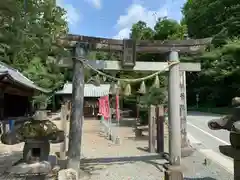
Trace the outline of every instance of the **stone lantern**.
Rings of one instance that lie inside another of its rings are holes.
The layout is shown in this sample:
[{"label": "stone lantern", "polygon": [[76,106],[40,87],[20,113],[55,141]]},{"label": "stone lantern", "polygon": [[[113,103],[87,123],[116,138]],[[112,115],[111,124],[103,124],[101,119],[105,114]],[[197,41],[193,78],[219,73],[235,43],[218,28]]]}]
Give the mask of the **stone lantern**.
[{"label": "stone lantern", "polygon": [[8,145],[14,145],[19,143],[24,142],[23,155],[22,160],[16,163],[10,168],[8,170],[9,173],[13,175],[27,177],[28,180],[32,179],[36,180],[44,177],[50,173],[52,169],[51,165],[48,161],[50,150],[50,143],[58,143],[63,142],[64,138],[64,133],[61,129],[60,131],[55,124],[49,120],[45,119],[40,119],[46,116],[42,116],[41,111],[38,111],[34,119],[29,120],[25,122],[19,126],[15,126],[14,130],[4,133],[1,137],[1,143]]}]

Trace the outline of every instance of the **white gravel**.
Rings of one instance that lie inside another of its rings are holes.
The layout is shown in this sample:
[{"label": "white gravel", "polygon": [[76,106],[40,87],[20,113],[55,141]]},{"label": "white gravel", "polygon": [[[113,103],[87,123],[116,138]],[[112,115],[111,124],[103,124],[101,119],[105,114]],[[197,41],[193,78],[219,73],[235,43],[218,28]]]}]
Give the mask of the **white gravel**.
[{"label": "white gravel", "polygon": [[[166,161],[162,160],[156,160],[156,158],[150,157],[148,152],[140,149],[144,149],[149,145],[146,137],[140,140],[136,140],[134,137],[134,133],[131,127],[120,127],[118,134],[121,139],[121,144],[119,145],[112,144],[111,141],[107,140],[99,135],[100,128],[99,125],[99,121],[85,120],[84,127],[82,145],[82,153],[87,160],[82,162],[81,180],[159,180],[164,179],[164,174],[162,164]],[[188,158],[184,158],[182,162],[185,164],[188,170],[184,174],[189,180],[198,177],[201,179],[218,179],[217,176],[224,178],[220,178],[225,180],[226,178],[232,177],[214,163],[208,167],[204,166],[202,162],[204,158],[198,152],[193,156]],[[7,146],[0,143],[0,173],[3,173],[12,163],[21,158],[21,152],[23,147],[23,143],[12,146]],[[139,156],[138,161],[132,162],[127,161],[123,162],[101,162],[104,160],[119,157],[117,158],[128,157],[135,157]],[[55,144],[51,146],[51,153],[59,151],[59,144]],[[98,162],[91,161],[91,159],[95,160],[99,158]],[[59,120],[57,124],[61,123]],[[167,144],[165,144],[166,148]]]},{"label": "white gravel", "polygon": [[108,167],[106,169],[93,172],[93,173],[97,173],[89,177],[84,178],[84,179],[95,180],[159,180],[164,177],[162,176],[164,175],[163,170],[161,165],[156,165],[156,167],[153,165],[146,162],[126,162],[128,163],[120,164],[115,164]]}]

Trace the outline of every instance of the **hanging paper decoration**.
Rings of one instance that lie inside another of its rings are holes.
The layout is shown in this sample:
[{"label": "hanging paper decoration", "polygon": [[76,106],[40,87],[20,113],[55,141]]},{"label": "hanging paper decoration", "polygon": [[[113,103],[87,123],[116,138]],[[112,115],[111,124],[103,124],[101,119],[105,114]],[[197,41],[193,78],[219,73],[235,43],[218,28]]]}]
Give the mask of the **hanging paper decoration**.
[{"label": "hanging paper decoration", "polygon": [[124,91],[124,95],[127,96],[131,95],[131,88],[130,84],[127,84]]},{"label": "hanging paper decoration", "polygon": [[117,83],[118,87],[122,86],[121,85],[121,82],[119,80]]},{"label": "hanging paper decoration", "polygon": [[120,81],[118,81],[117,84],[118,90],[118,94],[121,94],[122,92],[122,86]]},{"label": "hanging paper decoration", "polygon": [[96,81],[100,82],[101,84],[101,79],[98,73],[95,77]]},{"label": "hanging paper decoration", "polygon": [[139,89],[139,93],[141,94],[145,94],[146,92],[146,86],[144,81],[142,81],[142,82]]},{"label": "hanging paper decoration", "polygon": [[100,86],[101,84],[100,78],[99,75],[97,75],[92,79],[92,83],[96,86]]},{"label": "hanging paper decoration", "polygon": [[92,77],[86,82],[92,84],[95,86],[100,86],[101,84],[101,83],[98,77],[96,76],[94,77]]},{"label": "hanging paper decoration", "polygon": [[104,76],[102,78],[104,82],[108,79],[106,78],[108,77]]},{"label": "hanging paper decoration", "polygon": [[111,90],[109,90],[112,95],[115,94],[116,94],[117,89],[116,85],[117,86],[114,82],[112,84],[111,82],[110,89]]},{"label": "hanging paper decoration", "polygon": [[153,85],[153,87],[158,88],[160,88],[160,81],[158,75],[156,75],[155,78]]}]

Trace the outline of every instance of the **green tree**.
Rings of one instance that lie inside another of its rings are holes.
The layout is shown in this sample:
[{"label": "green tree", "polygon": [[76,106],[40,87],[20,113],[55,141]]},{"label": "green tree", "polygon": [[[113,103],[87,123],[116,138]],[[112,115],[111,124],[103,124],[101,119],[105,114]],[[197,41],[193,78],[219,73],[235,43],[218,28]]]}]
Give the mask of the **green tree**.
[{"label": "green tree", "polygon": [[145,22],[141,21],[138,22],[132,26],[130,36],[131,39],[140,40],[144,40],[148,39],[149,40],[153,39],[154,33],[154,31],[149,27],[147,27],[147,24]]},{"label": "green tree", "polygon": [[232,97],[239,96],[239,72],[239,64],[238,60],[240,56],[239,51],[239,39],[233,37],[239,36],[240,18],[240,3],[237,1],[229,0],[203,0],[205,1],[188,0],[183,7],[183,14],[184,16],[182,22],[186,24],[190,37],[195,38],[213,37],[212,46],[206,53],[199,57],[190,57],[190,61],[200,61],[202,65],[202,71],[199,73],[190,73],[187,75],[188,85],[188,104],[195,104],[195,97],[196,93],[200,93],[200,104],[207,107],[226,106],[230,103]]},{"label": "green tree", "polygon": [[186,29],[187,31],[186,25],[182,25],[180,24],[175,20],[169,19],[165,17],[166,18],[159,18],[154,28],[155,32],[154,33],[154,39],[159,40],[176,39],[183,39],[185,34],[186,34]]},{"label": "green tree", "polygon": [[188,27],[188,32],[190,37],[195,38],[199,38],[210,37],[220,32],[224,28],[226,28],[229,36],[233,37],[235,36],[239,36],[240,18],[240,5],[239,1],[233,0],[201,0],[203,1],[195,0],[187,0],[182,10],[186,24]]},{"label": "green tree", "polygon": [[21,0],[8,0],[0,4],[0,21],[1,25],[0,32],[0,56],[1,60],[23,72],[28,77],[44,88],[54,89],[59,87],[63,83],[64,77],[61,71],[55,64],[56,57],[65,54],[66,51],[55,43],[56,39],[60,36],[64,35],[68,32],[67,23],[64,18],[65,12],[62,8],[56,6],[55,1],[50,0],[40,1],[29,0],[25,1]]},{"label": "green tree", "polygon": [[226,42],[226,44],[221,47],[215,48],[213,50],[209,51],[198,57],[192,58],[192,61],[200,61],[202,65],[202,71],[193,75],[188,73],[188,98],[189,104],[195,104],[195,95],[196,93],[200,94],[200,105],[208,107],[217,107],[230,105],[231,99],[235,96],[239,96],[240,92],[239,69],[240,65],[238,60],[240,55],[240,39],[233,39]]}]

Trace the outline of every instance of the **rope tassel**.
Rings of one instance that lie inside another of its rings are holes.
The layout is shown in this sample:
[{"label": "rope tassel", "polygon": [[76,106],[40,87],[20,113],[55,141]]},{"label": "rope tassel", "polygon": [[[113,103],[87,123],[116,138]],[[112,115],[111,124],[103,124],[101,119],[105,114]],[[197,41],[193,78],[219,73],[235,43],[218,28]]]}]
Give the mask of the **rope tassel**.
[{"label": "rope tassel", "polygon": [[122,85],[120,81],[117,81],[118,93],[121,94],[122,92]]},{"label": "rope tassel", "polygon": [[107,79],[107,78],[108,77],[104,76],[102,78],[105,83]]},{"label": "rope tassel", "polygon": [[111,82],[110,88],[110,92],[112,95],[116,94],[117,89],[117,85],[113,82],[112,84]]},{"label": "rope tassel", "polygon": [[142,94],[146,94],[146,86],[144,81],[142,81],[142,82],[139,89],[139,93]]},{"label": "rope tassel", "polygon": [[127,84],[124,91],[124,95],[126,96],[130,96],[131,94],[131,88],[130,84]]},{"label": "rope tassel", "polygon": [[158,88],[160,88],[160,81],[158,76],[159,75],[155,76],[155,81],[154,79],[153,87]]},{"label": "rope tassel", "polygon": [[101,84],[100,78],[99,75],[97,75],[93,78],[92,79],[92,83],[96,86],[100,86]]}]

